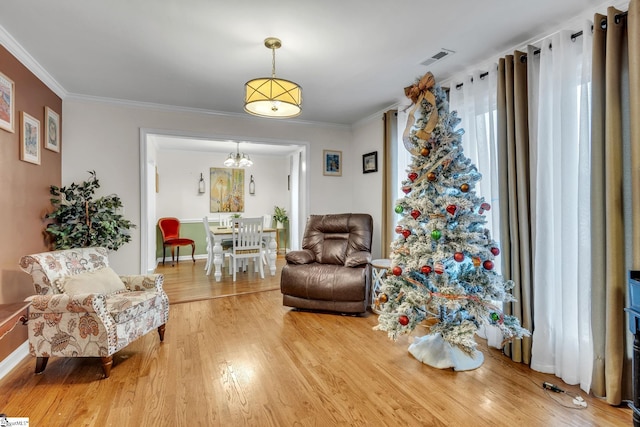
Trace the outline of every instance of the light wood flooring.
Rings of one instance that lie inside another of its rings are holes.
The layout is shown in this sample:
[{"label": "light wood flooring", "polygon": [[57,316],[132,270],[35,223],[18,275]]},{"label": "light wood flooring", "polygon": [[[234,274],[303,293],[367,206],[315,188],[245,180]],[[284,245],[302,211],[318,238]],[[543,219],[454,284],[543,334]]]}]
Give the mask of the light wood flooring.
[{"label": "light wood flooring", "polygon": [[177,262],[173,267],[170,261],[166,261],[164,267],[161,263],[154,272],[164,274],[164,289],[168,296],[171,304],[214,298],[280,289],[280,272],[285,262],[284,255],[279,255],[276,260],[276,274],[271,276],[268,267],[264,267],[264,279],[261,279],[259,273],[255,272],[253,262],[250,262],[246,272],[238,272],[234,283],[231,275],[226,267],[222,269],[221,281],[216,283],[213,270],[208,277],[204,269],[205,260],[198,260],[194,262],[189,260]]},{"label": "light wood flooring", "polygon": [[[160,344],[157,333],[149,333],[115,355],[111,378],[103,380],[99,359],[70,359],[52,358],[43,375],[33,375],[35,361],[29,356],[0,382],[0,414],[29,417],[31,426],[435,426],[628,426],[632,424],[631,411],[625,407],[613,407],[568,385],[553,376],[534,372],[524,365],[513,363],[498,350],[488,348],[479,340],[486,361],[479,369],[463,372],[434,369],[419,362],[407,352],[410,337],[405,337],[394,343],[382,332],[372,330],[377,316],[371,313],[359,317],[298,311],[282,306],[279,289],[257,291],[246,274],[234,284],[218,285],[198,278],[203,264],[181,262],[178,267],[164,267],[166,286],[174,301],[191,299],[199,301],[172,304],[164,342]],[[589,405],[586,409],[576,409],[567,395],[547,392],[541,386],[543,381],[549,381],[568,391],[580,393]],[[225,285],[229,296],[221,297]]]}]

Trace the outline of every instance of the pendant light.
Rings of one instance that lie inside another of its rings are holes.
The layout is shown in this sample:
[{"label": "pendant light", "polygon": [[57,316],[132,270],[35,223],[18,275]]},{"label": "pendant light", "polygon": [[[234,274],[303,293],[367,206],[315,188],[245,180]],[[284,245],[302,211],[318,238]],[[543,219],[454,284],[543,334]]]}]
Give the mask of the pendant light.
[{"label": "pendant light", "polygon": [[235,143],[237,144],[237,149],[236,153],[231,152],[228,157],[224,162],[225,167],[233,167],[238,168],[251,167],[253,164],[253,162],[248,155],[239,152],[239,143]]},{"label": "pendant light", "polygon": [[302,96],[302,88],[297,84],[288,80],[276,78],[275,73],[275,50],[281,47],[282,43],[278,38],[270,37],[264,40],[265,46],[272,50],[272,73],[271,77],[266,77],[258,78],[248,81],[245,85],[245,102],[244,107],[245,111],[253,115],[272,118],[289,118],[298,116],[301,112]]}]

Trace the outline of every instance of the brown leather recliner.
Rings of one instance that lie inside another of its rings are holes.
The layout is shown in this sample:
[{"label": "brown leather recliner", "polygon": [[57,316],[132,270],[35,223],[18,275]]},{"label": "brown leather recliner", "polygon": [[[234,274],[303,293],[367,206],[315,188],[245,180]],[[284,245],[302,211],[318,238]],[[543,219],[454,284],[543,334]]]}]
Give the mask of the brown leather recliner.
[{"label": "brown leather recliner", "polygon": [[371,249],[373,226],[372,216],[366,214],[329,214],[325,215],[311,215],[308,219],[302,243],[302,249],[289,252],[286,256],[286,263],[281,274],[281,289],[284,305],[297,308],[345,313],[365,313],[370,302],[371,272]]}]

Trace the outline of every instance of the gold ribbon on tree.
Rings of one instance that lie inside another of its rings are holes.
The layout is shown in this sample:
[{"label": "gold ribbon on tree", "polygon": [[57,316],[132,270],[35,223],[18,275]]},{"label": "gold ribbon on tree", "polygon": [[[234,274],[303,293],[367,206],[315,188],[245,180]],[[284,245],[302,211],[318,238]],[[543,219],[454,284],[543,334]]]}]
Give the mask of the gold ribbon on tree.
[{"label": "gold ribbon on tree", "polygon": [[437,124],[438,116],[436,105],[436,99],[434,94],[429,91],[435,84],[435,78],[431,72],[427,72],[418,82],[404,89],[405,94],[414,104],[408,115],[407,123],[402,138],[405,148],[416,157],[419,153],[410,139],[410,132],[415,123],[415,112],[421,104],[423,99],[426,99],[432,107],[429,119],[424,128],[416,131],[416,137],[425,141],[429,139]]}]

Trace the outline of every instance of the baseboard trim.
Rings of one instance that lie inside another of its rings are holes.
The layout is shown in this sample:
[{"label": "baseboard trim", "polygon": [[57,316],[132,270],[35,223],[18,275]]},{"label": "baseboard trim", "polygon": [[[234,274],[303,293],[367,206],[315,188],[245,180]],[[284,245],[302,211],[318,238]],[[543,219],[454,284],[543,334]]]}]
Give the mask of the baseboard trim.
[{"label": "baseboard trim", "polygon": [[[178,258],[178,261],[193,261],[191,255],[183,255]],[[193,256],[196,260],[203,259],[207,259],[208,254],[197,254]],[[160,256],[156,261],[156,266],[162,265],[162,259]],[[166,257],[165,262],[165,266],[168,262],[170,266],[171,261],[171,258],[170,255]]]},{"label": "baseboard trim", "polygon": [[4,359],[0,363],[0,379],[4,378],[7,374],[21,362],[25,357],[29,355],[28,341],[26,341]]}]

